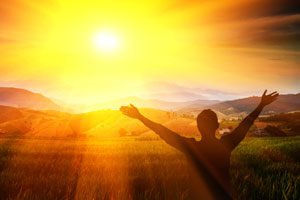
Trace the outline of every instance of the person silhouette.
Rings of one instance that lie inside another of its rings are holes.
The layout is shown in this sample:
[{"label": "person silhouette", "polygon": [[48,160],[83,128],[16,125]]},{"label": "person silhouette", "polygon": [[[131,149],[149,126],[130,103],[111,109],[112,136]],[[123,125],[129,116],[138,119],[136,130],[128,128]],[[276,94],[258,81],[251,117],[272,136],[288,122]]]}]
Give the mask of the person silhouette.
[{"label": "person silhouette", "polygon": [[181,136],[173,131],[160,124],[154,122],[143,116],[135,106],[131,104],[128,106],[123,106],[119,109],[123,114],[132,118],[140,120],[143,124],[152,130],[162,138],[167,143],[185,154],[190,164],[191,170],[191,186],[192,192],[191,199],[231,199],[235,196],[231,188],[229,171],[230,167],[230,159],[231,153],[235,148],[245,137],[249,129],[257,118],[265,106],[276,100],[279,94],[276,92],[267,95],[267,90],[265,90],[262,96],[259,104],[254,111],[249,114],[231,133],[223,136],[219,139],[215,137],[216,131],[219,127],[218,119],[216,113],[209,109],[203,110],[197,117],[197,125],[198,129],[201,134],[201,140],[199,141],[195,140],[195,138],[189,138]]}]

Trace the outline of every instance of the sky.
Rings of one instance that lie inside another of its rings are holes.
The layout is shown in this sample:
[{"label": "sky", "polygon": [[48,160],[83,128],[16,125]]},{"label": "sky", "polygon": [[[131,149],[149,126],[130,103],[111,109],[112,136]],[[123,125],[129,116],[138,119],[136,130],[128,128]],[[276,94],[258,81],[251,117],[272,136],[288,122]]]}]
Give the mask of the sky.
[{"label": "sky", "polygon": [[[128,96],[176,101],[203,99],[231,99],[246,96],[259,95],[264,89],[275,90],[281,93],[300,93],[300,5],[297,1],[275,0],[221,0],[129,1],[114,1],[88,0],[84,1],[68,0],[0,0],[0,86],[18,87],[41,93],[52,98],[75,104],[91,104]],[[101,48],[102,37],[106,45],[114,44],[113,48]]]}]

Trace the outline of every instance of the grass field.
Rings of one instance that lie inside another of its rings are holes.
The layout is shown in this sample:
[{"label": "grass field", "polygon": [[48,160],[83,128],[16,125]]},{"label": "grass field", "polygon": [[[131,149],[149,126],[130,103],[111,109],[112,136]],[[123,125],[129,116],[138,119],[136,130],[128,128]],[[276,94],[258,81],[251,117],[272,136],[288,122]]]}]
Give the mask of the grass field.
[{"label": "grass field", "polygon": [[[183,155],[160,140],[138,140],[138,138],[123,138],[98,141],[84,140],[57,140],[14,138],[0,138],[0,199],[117,199],[187,199],[189,178],[186,161]],[[299,199],[300,195],[300,137],[290,137],[288,138],[246,138],[232,154],[231,165],[232,182],[240,199]]]}]

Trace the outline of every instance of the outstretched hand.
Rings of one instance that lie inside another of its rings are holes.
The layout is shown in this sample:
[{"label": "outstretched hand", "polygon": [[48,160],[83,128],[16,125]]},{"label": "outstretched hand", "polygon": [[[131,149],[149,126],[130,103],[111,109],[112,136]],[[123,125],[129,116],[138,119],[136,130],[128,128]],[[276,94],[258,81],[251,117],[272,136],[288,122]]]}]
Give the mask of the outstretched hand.
[{"label": "outstretched hand", "polygon": [[134,105],[130,104],[130,106],[122,106],[120,109],[120,110],[123,114],[132,118],[138,119],[141,115],[139,111]]},{"label": "outstretched hand", "polygon": [[263,106],[265,106],[275,101],[279,95],[277,92],[269,93],[271,94],[266,95],[267,91],[268,90],[265,90],[261,98],[261,100],[260,104]]}]

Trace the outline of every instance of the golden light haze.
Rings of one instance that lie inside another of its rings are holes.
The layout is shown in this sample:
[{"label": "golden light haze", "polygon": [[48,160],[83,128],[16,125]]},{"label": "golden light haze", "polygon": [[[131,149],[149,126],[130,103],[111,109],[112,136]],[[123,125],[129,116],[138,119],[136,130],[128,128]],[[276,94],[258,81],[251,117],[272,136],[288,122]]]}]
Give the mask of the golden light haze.
[{"label": "golden light haze", "polygon": [[[278,89],[284,92],[294,92],[299,91],[300,63],[298,50],[278,48],[257,42],[243,43],[249,40],[246,32],[252,31],[260,27],[268,26],[273,27],[278,21],[282,23],[296,19],[297,15],[285,19],[273,17],[252,18],[242,19],[243,8],[248,14],[244,1],[203,1],[199,3],[182,1],[118,1],[64,1],[60,0],[48,1],[37,1],[33,0],[23,1],[13,1],[1,1],[0,6],[1,19],[0,26],[1,80],[7,84],[22,86],[68,102],[79,103],[94,103],[108,99],[132,95],[143,96],[146,92],[142,85],[149,82],[156,81],[174,83],[188,87],[216,89],[226,91],[241,93],[257,91],[261,92],[265,88]],[[238,11],[235,16],[231,10]]]},{"label": "golden light haze", "polygon": [[116,50],[120,44],[120,42],[118,36],[115,35],[115,33],[109,32],[100,32],[94,36],[94,41],[93,41],[96,47],[100,49],[104,52],[111,52],[116,51]]}]

